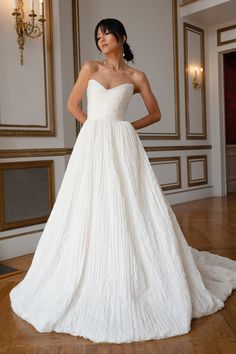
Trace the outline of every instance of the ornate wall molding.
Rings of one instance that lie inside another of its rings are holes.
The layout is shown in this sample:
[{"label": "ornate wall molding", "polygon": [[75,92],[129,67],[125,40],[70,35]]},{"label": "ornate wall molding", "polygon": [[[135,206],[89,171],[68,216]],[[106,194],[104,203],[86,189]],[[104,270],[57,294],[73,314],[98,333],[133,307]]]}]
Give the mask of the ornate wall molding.
[{"label": "ornate wall molding", "polygon": [[[184,37],[184,57],[185,79],[185,97],[186,131],[186,139],[207,139],[206,105],[205,90],[205,66],[204,43],[204,30],[191,24],[185,22],[183,23]],[[203,87],[201,88],[194,89],[192,85],[193,78],[193,74],[190,70],[190,66],[196,66],[196,63],[203,68]]]},{"label": "ornate wall molding", "polygon": [[53,160],[42,160],[44,161],[10,162],[0,163],[0,231],[4,231],[37,224],[46,223],[54,204],[55,198],[54,169]]},{"label": "ornate wall molding", "polygon": [[[179,100],[179,76],[178,53],[178,45],[177,16],[177,4],[176,0],[172,0],[172,11],[171,15],[172,27],[173,41],[169,44],[173,45],[173,67],[174,75],[173,79],[174,83],[173,88],[173,93],[175,105],[174,126],[175,124],[174,132],[161,133],[161,132],[156,133],[152,132],[138,132],[140,139],[147,140],[180,140],[180,123]],[[80,12],[79,7],[79,0],[72,0],[73,35],[74,55],[74,59],[75,81],[77,77],[80,70],[81,63],[80,52],[80,39],[79,16]],[[81,125],[78,121],[77,126],[77,132],[80,132]]]},{"label": "ornate wall molding", "polygon": [[[53,52],[52,22],[52,0],[47,0],[44,5],[45,7],[45,16],[46,20],[45,25],[45,32],[41,38],[42,44],[42,60],[43,68],[38,69],[43,71],[44,88],[44,92],[40,93],[43,98],[44,105],[42,113],[37,113],[39,114],[43,114],[43,117],[37,118],[37,114],[34,111],[34,102],[22,101],[22,107],[32,108],[32,121],[35,121],[35,124],[24,124],[8,123],[9,117],[2,116],[0,122],[0,136],[55,136],[56,134],[55,112],[54,101],[54,75]],[[36,86],[38,80],[36,74],[36,81],[33,76],[32,78],[29,70],[32,69],[29,65],[29,69],[25,72],[29,74],[27,80],[21,84],[22,89],[23,91],[29,81],[33,91],[35,83]],[[35,91],[35,101],[39,99],[39,92]],[[22,80],[22,73],[19,74],[19,78],[15,77],[14,80]],[[16,122],[18,118],[16,114],[15,120]],[[25,62],[24,71],[27,64]],[[21,97],[21,92],[19,92],[19,97]],[[15,98],[13,97],[13,102],[15,102]],[[13,34],[14,32],[14,28],[12,28]],[[10,85],[14,85],[13,81]],[[4,86],[1,90],[5,90]],[[19,70],[23,70],[21,67]]]},{"label": "ornate wall molding", "polygon": [[220,46],[228,44],[235,42],[236,42],[236,24],[227,27],[218,29],[217,32],[217,46]]},{"label": "ornate wall molding", "polygon": [[[175,173],[169,174],[171,176],[175,174],[175,180],[171,182],[167,183],[160,183],[161,187],[163,191],[168,190],[176,189],[180,189],[182,185],[181,178],[181,160],[180,156],[173,156],[169,157],[153,157],[149,158],[149,160],[152,166],[156,166],[155,165],[159,166],[158,169],[159,173],[161,173],[161,170],[162,166],[172,168],[174,167]],[[158,180],[160,179],[159,177]]]},{"label": "ornate wall molding", "polygon": [[[207,168],[208,166],[207,159],[207,155],[194,155],[190,156],[187,156],[187,166],[188,186],[190,187],[204,184],[208,184],[208,172]],[[199,177],[200,172],[202,172],[201,176]]]}]

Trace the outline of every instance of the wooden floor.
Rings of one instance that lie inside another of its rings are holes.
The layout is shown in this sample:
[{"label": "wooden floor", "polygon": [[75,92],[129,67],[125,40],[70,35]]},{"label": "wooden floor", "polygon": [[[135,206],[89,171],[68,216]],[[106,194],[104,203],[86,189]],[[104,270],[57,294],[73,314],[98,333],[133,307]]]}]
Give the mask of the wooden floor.
[{"label": "wooden floor", "polygon": [[[0,280],[0,353],[15,354],[42,354],[46,353],[59,354],[158,354],[223,354],[236,354],[236,291],[235,289],[227,300],[223,309],[214,314],[197,319],[192,320],[191,330],[188,334],[160,340],[153,340],[123,344],[96,344],[89,340],[67,334],[51,333],[39,333],[29,324],[14,314],[10,307],[9,300],[9,292],[24,276],[32,260],[32,255],[28,255],[1,262],[19,269],[23,272]],[[207,250],[236,260],[236,192],[224,198],[216,197],[177,205],[172,207],[183,231],[188,244],[200,250]]]}]

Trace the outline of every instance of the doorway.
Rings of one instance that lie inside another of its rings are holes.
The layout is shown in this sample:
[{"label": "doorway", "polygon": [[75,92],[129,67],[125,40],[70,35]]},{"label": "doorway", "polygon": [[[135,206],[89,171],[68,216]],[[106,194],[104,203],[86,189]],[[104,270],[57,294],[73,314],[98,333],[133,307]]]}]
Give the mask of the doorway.
[{"label": "doorway", "polygon": [[226,196],[230,193],[236,192],[236,51],[230,51],[232,52],[223,53],[223,80],[222,85],[223,93],[223,104],[224,110],[223,114],[224,120],[224,137],[223,141],[225,141],[224,151],[225,159],[225,180]]}]

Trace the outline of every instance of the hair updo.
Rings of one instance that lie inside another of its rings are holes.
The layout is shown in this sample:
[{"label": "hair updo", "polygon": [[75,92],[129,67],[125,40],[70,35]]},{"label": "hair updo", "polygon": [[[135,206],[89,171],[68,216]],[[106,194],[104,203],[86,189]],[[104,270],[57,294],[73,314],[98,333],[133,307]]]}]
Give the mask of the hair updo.
[{"label": "hair updo", "polygon": [[126,61],[130,61],[134,62],[133,58],[134,58],[133,52],[132,51],[128,43],[127,42],[127,34],[123,24],[118,20],[114,18],[107,18],[100,21],[99,21],[95,28],[94,34],[95,36],[95,42],[98,49],[101,53],[101,50],[98,45],[97,33],[100,26],[101,31],[104,33],[108,30],[111,33],[116,37],[118,43],[121,40],[122,36],[126,35],[126,38],[123,45],[124,53],[124,58]]}]

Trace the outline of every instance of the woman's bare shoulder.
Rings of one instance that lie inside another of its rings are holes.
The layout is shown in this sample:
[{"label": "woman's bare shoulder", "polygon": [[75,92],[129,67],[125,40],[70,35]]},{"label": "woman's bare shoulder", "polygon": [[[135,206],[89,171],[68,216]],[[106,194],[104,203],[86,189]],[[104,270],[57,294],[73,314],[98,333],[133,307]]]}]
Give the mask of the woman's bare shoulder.
[{"label": "woman's bare shoulder", "polygon": [[83,62],[81,66],[81,69],[84,69],[93,70],[98,68],[99,62],[94,60],[87,60]]},{"label": "woman's bare shoulder", "polygon": [[137,87],[137,91],[139,91],[139,89],[144,83],[148,83],[148,79],[144,71],[139,70],[135,68],[130,68],[131,70],[131,74],[132,80],[136,87]]},{"label": "woman's bare shoulder", "polygon": [[85,75],[85,76],[89,78],[92,75],[98,71],[99,69],[100,62],[99,61],[91,60],[87,60],[83,62],[81,66],[80,72]]},{"label": "woman's bare shoulder", "polygon": [[83,62],[81,66],[81,68],[86,68],[92,70],[98,69],[100,65],[102,65],[103,62],[101,61],[91,60],[87,60]]},{"label": "woman's bare shoulder", "polygon": [[134,81],[139,81],[137,82],[143,81],[147,79],[147,77],[144,71],[138,70],[139,69],[134,69],[133,73],[133,77]]}]

